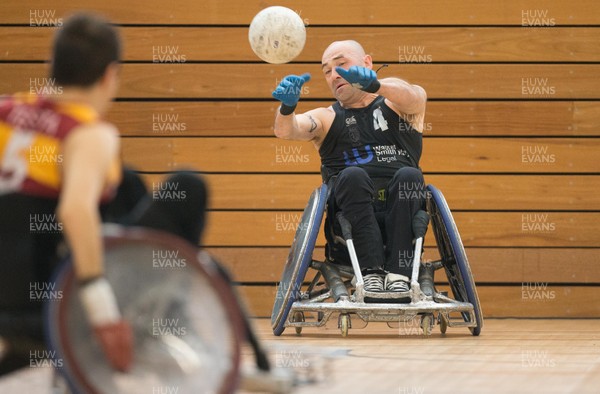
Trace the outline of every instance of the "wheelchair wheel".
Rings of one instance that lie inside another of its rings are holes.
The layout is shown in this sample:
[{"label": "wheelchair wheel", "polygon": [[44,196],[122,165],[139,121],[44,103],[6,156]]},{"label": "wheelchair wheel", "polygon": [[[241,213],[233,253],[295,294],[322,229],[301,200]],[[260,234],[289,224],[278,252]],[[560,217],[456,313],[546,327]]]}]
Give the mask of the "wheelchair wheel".
[{"label": "wheelchair wheel", "polygon": [[240,307],[230,286],[206,255],[197,251],[195,247],[173,235],[145,229],[126,229],[112,227],[104,237],[105,249],[105,275],[113,288],[122,315],[132,326],[134,338],[134,359],[131,371],[127,373],[116,372],[109,366],[93,336],[78,296],[78,287],[70,260],[65,263],[56,277],[56,286],[62,293],[62,300],[46,304],[45,317],[47,342],[54,358],[61,361],[62,367],[57,370],[67,382],[72,393],[148,393],[160,387],[176,387],[183,392],[199,392],[234,393],[239,381],[240,345],[245,335]]},{"label": "wheelchair wheel", "polygon": [[285,323],[292,305],[298,298],[301,292],[301,287],[312,259],[312,255],[319,232],[326,205],[327,195],[327,185],[323,183],[320,187],[314,190],[303,213],[300,223],[298,227],[283,271],[282,278],[278,286],[275,300],[271,317],[271,323],[274,335],[278,336],[282,334],[285,328]]},{"label": "wheelchair wheel", "polygon": [[[430,194],[427,203],[438,248],[454,297],[458,301],[472,303],[474,310],[475,320],[476,326],[469,328],[473,336],[479,336],[483,325],[482,313],[473,278],[463,245],[451,212],[443,195],[438,189],[431,185],[426,186]],[[469,313],[462,312],[463,319],[467,322],[471,321]]]}]

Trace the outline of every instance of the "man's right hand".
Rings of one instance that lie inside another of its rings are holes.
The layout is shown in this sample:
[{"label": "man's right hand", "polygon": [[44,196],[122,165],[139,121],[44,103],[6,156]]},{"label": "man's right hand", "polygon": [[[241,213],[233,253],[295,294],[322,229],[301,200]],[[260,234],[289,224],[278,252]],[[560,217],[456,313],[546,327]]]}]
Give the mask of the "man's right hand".
[{"label": "man's right hand", "polygon": [[129,323],[123,319],[114,323],[94,326],[93,329],[94,334],[101,346],[102,350],[110,364],[113,368],[121,372],[128,372],[131,367],[133,355],[133,336],[132,329]]},{"label": "man's right hand", "polygon": [[132,329],[129,323],[121,318],[116,301],[115,296],[109,283],[105,278],[101,277],[88,282],[80,288],[80,296],[83,306],[93,330],[94,334],[100,345],[102,350],[110,364],[115,369],[122,372],[127,372],[131,367],[133,359],[133,336]]},{"label": "man's right hand", "polygon": [[283,103],[279,111],[285,115],[291,114],[294,110],[299,100],[303,84],[309,81],[311,76],[308,72],[300,76],[294,75],[289,75],[283,78],[283,79],[277,87],[272,93],[272,96]]}]

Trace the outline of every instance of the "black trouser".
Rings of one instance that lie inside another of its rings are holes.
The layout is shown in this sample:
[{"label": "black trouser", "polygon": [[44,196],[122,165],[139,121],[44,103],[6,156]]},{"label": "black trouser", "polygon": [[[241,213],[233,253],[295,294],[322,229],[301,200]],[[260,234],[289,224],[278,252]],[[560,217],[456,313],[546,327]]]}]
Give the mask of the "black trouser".
[{"label": "black trouser", "polygon": [[[35,298],[35,290],[40,291],[40,286],[49,286],[52,274],[66,254],[61,233],[62,227],[55,215],[57,200],[15,194],[0,196],[0,336],[9,341],[13,351],[9,357],[0,362],[0,375],[28,364],[30,350],[43,346],[43,322],[42,318],[43,300]],[[173,233],[196,245],[200,242],[200,236],[204,227],[207,201],[207,190],[204,181],[194,174],[182,172],[174,175],[158,185],[157,189],[170,189],[171,192],[156,193],[152,190],[148,192],[138,175],[131,171],[124,171],[122,181],[113,200],[100,208],[103,221],[153,228]]]},{"label": "black trouser", "polygon": [[[390,180],[377,180],[373,181],[363,169],[358,167],[348,167],[340,172],[330,183],[330,190],[326,223],[327,255],[332,261],[345,264],[349,264],[349,256],[346,247],[334,243],[334,234],[342,234],[339,224],[335,218],[335,213],[341,211],[351,224],[354,244],[361,268],[383,269],[387,271],[411,277],[413,254],[413,240],[412,219],[418,210],[425,210],[426,194],[425,185],[422,173],[419,169],[408,167],[400,168]],[[379,200],[380,193],[375,183],[386,189],[384,201]]]}]

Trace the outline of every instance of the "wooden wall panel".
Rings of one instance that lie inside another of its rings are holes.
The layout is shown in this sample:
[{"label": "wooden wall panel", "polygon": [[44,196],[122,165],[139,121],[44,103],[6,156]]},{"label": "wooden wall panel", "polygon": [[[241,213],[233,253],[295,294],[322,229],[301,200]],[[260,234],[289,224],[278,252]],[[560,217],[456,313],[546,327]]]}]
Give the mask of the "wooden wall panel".
[{"label": "wooden wall panel", "polygon": [[[125,52],[119,98],[106,117],[121,129],[124,161],[141,171],[152,192],[152,184],[181,166],[204,172],[213,196],[205,244],[232,270],[255,316],[269,316],[281,267],[308,194],[319,184],[319,160],[312,145],[274,139],[272,123],[277,104],[269,95],[283,76],[310,71],[313,75],[297,111],[331,105],[331,93],[324,82],[319,65],[323,49],[333,40],[350,37],[362,42],[377,64],[388,63],[379,76],[398,76],[426,88],[429,99],[425,124],[424,154],[421,163],[427,181],[441,188],[452,208],[468,252],[486,317],[600,317],[598,306],[592,302],[600,283],[598,223],[600,209],[599,152],[600,120],[600,3],[592,0],[539,2],[514,0],[500,2],[416,0],[368,2],[350,0],[316,1],[199,1],[34,0],[0,2],[0,94],[32,90],[47,76],[47,63],[52,35],[67,13],[78,8],[99,11],[121,26]],[[288,6],[299,13],[307,26],[307,45],[292,65],[265,65],[251,52],[247,39],[247,25],[260,9],[273,4]],[[523,299],[523,283],[549,285],[555,298],[539,301]],[[437,258],[432,237],[428,236],[425,259]]]},{"label": "wooden wall panel", "polygon": [[400,2],[367,2],[355,0],[334,0],[324,3],[319,0],[305,0],[300,4],[291,0],[265,1],[248,1],[224,2],[217,0],[198,1],[194,0],[185,0],[174,3],[169,2],[132,0],[127,2],[116,0],[33,0],[26,3],[4,2],[0,3],[0,18],[7,23],[18,24],[43,23],[44,19],[32,20],[32,12],[38,11],[43,18],[45,11],[58,17],[72,10],[88,9],[104,13],[117,23],[138,24],[155,24],[248,25],[256,13],[267,6],[280,5],[294,9],[310,25],[406,25],[411,26],[434,25],[495,25],[530,26],[581,25],[598,24],[597,2],[591,0],[584,0],[568,3],[558,0],[547,1],[542,4],[530,1],[512,0],[497,3],[483,2],[475,0],[455,0],[442,2],[435,0],[407,0]]},{"label": "wooden wall panel", "polygon": [[[427,105],[424,132],[424,136],[514,136],[518,137],[535,136],[600,136],[600,101],[541,101],[430,101]],[[182,136],[224,137],[273,136],[273,121],[278,104],[276,102],[250,101],[208,101],[186,102],[144,101],[124,102],[115,102],[106,118],[118,125],[122,135],[155,137]],[[329,101],[300,102],[298,106],[299,113],[318,107],[327,107],[333,103]]]},{"label": "wooden wall panel", "polygon": [[[180,138],[167,137],[163,138],[128,138],[122,140],[124,161],[144,171],[171,171],[175,168],[189,165],[207,172],[280,172],[295,173],[320,171],[320,160],[317,151],[311,143],[282,140],[275,138]],[[421,166],[425,172],[448,173],[496,173],[500,172],[523,173],[597,173],[600,169],[600,163],[595,156],[600,146],[600,139],[502,138],[433,138],[425,139]]]},{"label": "wooden wall panel", "polygon": [[[501,66],[490,64],[411,64],[390,65],[385,75],[395,75],[422,86],[427,90],[429,99],[498,99],[503,98],[532,100],[539,99],[600,99],[600,80],[594,77],[600,73],[600,64],[510,64]],[[332,95],[322,76],[321,66],[316,64],[294,64],[278,65],[256,64],[209,64],[181,63],[139,64],[123,64],[121,75],[122,81],[118,97],[136,99],[148,98],[191,99],[271,99],[271,92],[285,75],[310,72],[315,80],[305,85],[305,99],[329,99]],[[0,63],[0,74],[4,76],[0,83],[0,91],[30,91],[31,81],[47,77],[47,64],[8,64]]]},{"label": "wooden wall panel", "polygon": [[[518,285],[530,283],[600,285],[600,250],[596,248],[474,248],[466,248],[466,252],[475,280],[477,284],[494,284],[503,283]],[[271,284],[279,283],[289,251],[289,246],[264,248],[256,247],[229,247],[209,248],[207,251],[222,261],[233,274],[236,282],[246,284],[267,283]],[[426,248],[423,256],[426,261],[434,261],[440,258],[436,246]],[[318,246],[313,253],[313,259],[324,260],[324,248]],[[436,274],[436,283],[444,283],[447,279],[439,270]],[[308,279],[312,278],[313,271],[309,271]]]},{"label": "wooden wall panel", "polygon": [[[584,27],[576,29],[559,27],[540,29],[501,27],[480,28],[476,27],[432,27],[416,29],[412,27],[387,27],[374,29],[370,27],[316,27],[308,26],[305,50],[293,61],[298,62],[321,62],[322,53],[326,46],[342,37],[351,37],[360,42],[376,62],[398,63],[459,62],[521,62],[534,61],[557,62],[588,62],[600,60],[599,28]],[[123,60],[153,62],[180,60],[185,62],[208,61],[232,61],[255,62],[260,61],[249,45],[247,27],[179,27],[172,29],[162,27],[134,26],[120,29],[125,49]],[[0,26],[0,39],[4,44],[4,49],[0,54],[0,60],[44,60],[49,56],[52,36],[55,29],[51,27]]]},{"label": "wooden wall panel", "polygon": [[[600,210],[600,194],[595,192],[600,189],[600,177],[595,175],[468,175],[430,175],[425,173],[425,181],[441,190],[453,211],[508,210]],[[319,174],[298,174],[291,176],[287,174],[205,174],[211,192],[211,210],[245,210],[254,209],[287,210],[302,210],[306,205],[311,192],[323,182]],[[144,178],[148,189],[152,190],[153,186],[168,179],[169,174],[144,174]]]},{"label": "wooden wall panel", "polygon": [[[479,212],[455,212],[454,217],[465,246],[490,247],[598,247],[600,243],[600,235],[596,230],[600,212]],[[210,216],[204,243],[208,246],[290,246],[301,217],[302,211],[213,211]],[[427,246],[433,245],[435,241],[430,237],[424,241]],[[324,237],[321,231],[318,240],[319,245],[324,245]]]}]

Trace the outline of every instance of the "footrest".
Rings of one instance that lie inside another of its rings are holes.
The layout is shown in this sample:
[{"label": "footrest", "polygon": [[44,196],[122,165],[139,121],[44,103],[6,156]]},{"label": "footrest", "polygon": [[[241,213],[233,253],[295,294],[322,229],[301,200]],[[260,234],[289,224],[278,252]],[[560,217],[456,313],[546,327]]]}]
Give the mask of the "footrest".
[{"label": "footrest", "polygon": [[397,300],[406,299],[410,302],[411,296],[410,291],[400,292],[390,292],[392,291],[376,292],[364,291],[365,298],[380,300]]}]

